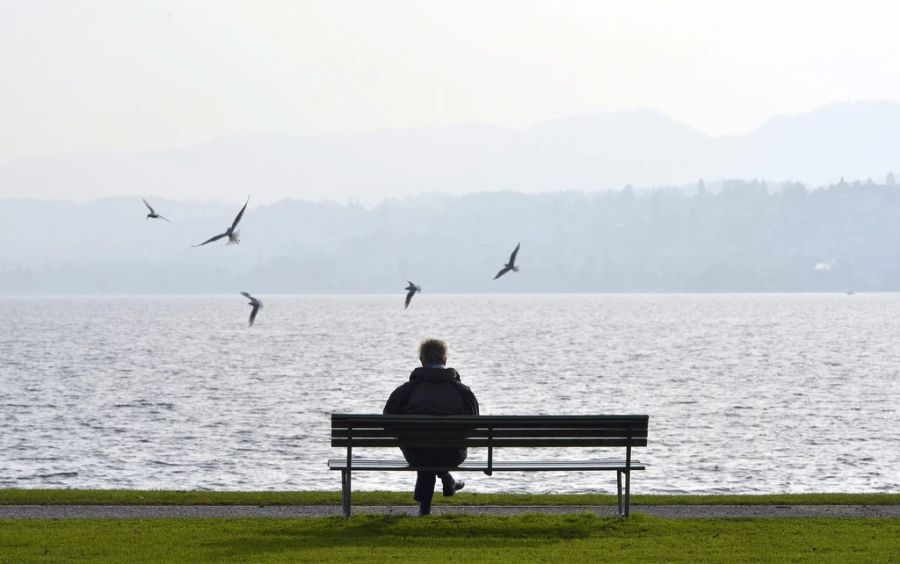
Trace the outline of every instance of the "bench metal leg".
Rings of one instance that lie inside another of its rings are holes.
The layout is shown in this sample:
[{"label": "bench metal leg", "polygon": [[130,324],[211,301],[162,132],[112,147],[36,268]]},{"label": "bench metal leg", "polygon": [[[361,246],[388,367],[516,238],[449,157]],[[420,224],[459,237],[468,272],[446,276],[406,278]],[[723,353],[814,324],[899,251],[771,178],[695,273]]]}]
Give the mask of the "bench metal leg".
[{"label": "bench metal leg", "polygon": [[622,487],[622,471],[617,471],[617,512],[618,516],[623,517],[623,510]]},{"label": "bench metal leg", "polygon": [[624,517],[628,517],[630,513],[630,471],[625,471],[625,482],[626,484],[625,489],[624,512]]},{"label": "bench metal leg", "polygon": [[342,484],[342,514],[344,518],[350,518],[351,485],[351,472],[348,470],[341,470]]}]

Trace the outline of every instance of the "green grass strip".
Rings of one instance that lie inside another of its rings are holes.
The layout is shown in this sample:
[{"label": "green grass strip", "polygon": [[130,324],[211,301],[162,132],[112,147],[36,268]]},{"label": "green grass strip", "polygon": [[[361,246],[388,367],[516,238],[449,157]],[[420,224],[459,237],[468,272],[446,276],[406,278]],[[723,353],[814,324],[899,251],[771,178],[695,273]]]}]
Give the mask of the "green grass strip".
[{"label": "green grass strip", "polygon": [[[212,491],[39,489],[0,489],[0,505],[269,505],[340,505],[340,492],[321,491],[301,492],[234,492]],[[637,505],[900,505],[900,494],[864,494],[822,493],[816,494],[733,495],[633,495],[632,503]],[[517,506],[540,505],[616,505],[616,498],[612,495],[586,494],[488,494],[463,491],[451,498],[437,498],[440,505],[494,505]],[[360,491],[352,494],[353,505],[414,505],[410,492]]]},{"label": "green grass strip", "polygon": [[288,519],[0,520],[0,560],[12,562],[194,562],[217,561],[268,562],[447,562],[483,563],[524,562],[704,562],[895,562],[900,560],[900,519],[660,519],[638,514],[627,520],[599,517],[589,514],[559,515],[529,515],[505,517],[449,515],[425,518],[397,516],[358,516],[346,521],[339,518]]}]

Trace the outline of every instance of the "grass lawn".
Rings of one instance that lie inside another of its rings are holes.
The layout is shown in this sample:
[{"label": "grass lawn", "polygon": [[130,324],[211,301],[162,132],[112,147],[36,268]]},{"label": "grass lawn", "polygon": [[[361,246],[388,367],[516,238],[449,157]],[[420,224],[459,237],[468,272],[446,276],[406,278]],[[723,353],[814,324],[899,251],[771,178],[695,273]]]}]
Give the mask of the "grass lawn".
[{"label": "grass lawn", "polygon": [[[34,504],[61,505],[327,505],[340,505],[340,492],[221,492],[199,491],[131,490],[18,489],[0,489],[0,505]],[[858,494],[825,493],[821,494],[737,495],[632,495],[632,505],[775,505],[871,504],[900,505],[900,494]],[[480,494],[463,491],[453,497],[439,500],[441,505],[616,505],[616,498],[612,495],[584,494],[560,494],[546,495],[524,494]],[[410,492],[360,492],[353,492],[352,499],[354,505],[413,505]]]},{"label": "grass lawn", "polygon": [[654,518],[638,514],[627,520],[599,517],[589,514],[567,515],[473,516],[449,515],[425,518],[397,516],[358,516],[346,521],[340,518],[274,519],[26,520],[0,520],[0,562],[59,561],[189,561],[396,562],[591,562],[602,561],[693,562],[697,561],[900,562],[900,519],[759,519],[739,520]]}]

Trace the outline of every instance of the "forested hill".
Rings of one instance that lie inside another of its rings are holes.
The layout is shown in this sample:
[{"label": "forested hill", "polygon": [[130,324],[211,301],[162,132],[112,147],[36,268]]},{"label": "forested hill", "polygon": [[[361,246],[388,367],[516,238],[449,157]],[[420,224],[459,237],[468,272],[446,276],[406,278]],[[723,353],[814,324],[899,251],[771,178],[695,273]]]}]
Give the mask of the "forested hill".
[{"label": "forested hill", "polygon": [[[0,294],[110,293],[228,293],[246,289],[258,293],[401,293],[409,278],[429,292],[895,291],[900,290],[900,186],[887,183],[841,183],[810,191],[800,185],[767,186],[757,182],[728,181],[709,185],[636,191],[631,189],[597,193],[565,192],[538,194],[489,192],[458,196],[431,195],[388,201],[369,209],[360,205],[287,201],[261,206],[250,205],[241,224],[242,244],[229,247],[220,241],[200,248],[189,247],[225,230],[243,202],[195,203],[159,199],[151,202],[171,223],[143,219],[146,211],[140,199],[110,199],[81,204],[27,200],[0,200]],[[520,271],[492,281],[516,243],[521,241]]]}]

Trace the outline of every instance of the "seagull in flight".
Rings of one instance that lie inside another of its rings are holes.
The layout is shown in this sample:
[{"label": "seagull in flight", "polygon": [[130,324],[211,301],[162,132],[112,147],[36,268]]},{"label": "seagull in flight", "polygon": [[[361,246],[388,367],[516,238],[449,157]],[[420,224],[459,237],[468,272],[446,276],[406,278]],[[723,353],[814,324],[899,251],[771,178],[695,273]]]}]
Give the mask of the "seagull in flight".
[{"label": "seagull in flight", "polygon": [[146,199],[142,198],[142,200],[146,207],[148,208],[149,212],[146,217],[146,219],[162,219],[168,222],[170,221],[165,217],[158,214],[147,201]]},{"label": "seagull in flight", "polygon": [[422,292],[421,287],[408,280],[408,285],[405,289],[408,291],[406,296],[405,303],[405,310],[409,306],[413,297],[417,292]]},{"label": "seagull in flight", "polygon": [[240,240],[239,236],[240,232],[236,230],[249,201],[249,195],[247,201],[235,218],[232,224],[224,233],[214,236],[202,243],[197,245],[191,245],[197,247],[202,246],[220,239],[227,236],[228,238],[227,245],[239,244]]},{"label": "seagull in flight", "polygon": [[508,262],[504,266],[496,275],[493,280],[495,280],[512,270],[514,272],[518,272],[519,268],[515,264],[516,257],[520,247],[520,243],[519,242],[511,254]]},{"label": "seagull in flight", "polygon": [[252,327],[258,312],[263,306],[262,301],[252,296],[248,293],[244,291],[240,293],[251,301],[247,304],[252,306],[252,310],[250,314],[248,327]]}]

